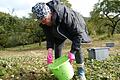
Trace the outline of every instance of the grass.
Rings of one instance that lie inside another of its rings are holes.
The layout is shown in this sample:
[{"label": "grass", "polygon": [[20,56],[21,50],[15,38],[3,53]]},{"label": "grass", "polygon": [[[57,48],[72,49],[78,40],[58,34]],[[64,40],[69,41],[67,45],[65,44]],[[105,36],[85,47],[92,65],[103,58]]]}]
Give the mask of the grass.
[{"label": "grass", "polygon": [[[42,46],[39,45],[39,43],[32,44],[21,46],[14,47],[10,48],[5,48],[5,50],[10,51],[20,51],[33,50],[41,49],[45,48],[45,43],[44,42],[41,44]],[[43,47],[43,45],[44,45],[44,46]]]},{"label": "grass", "polygon": [[[46,61],[47,51],[45,45],[45,41],[43,44],[42,42],[42,46],[40,46],[37,44],[26,45],[23,47],[24,46],[20,46],[13,48],[7,48],[5,49],[0,51],[0,79],[3,80],[57,80],[54,75],[50,72],[46,63]],[[84,54],[85,62],[85,67],[87,80],[120,80],[120,45],[119,38],[120,35],[115,35],[114,37],[108,38],[105,39],[105,36],[101,36],[97,38],[93,38],[93,40],[91,44],[82,44],[82,49]],[[88,54],[87,49],[93,47],[104,47],[106,42],[114,42],[116,47],[110,48],[110,55],[107,59],[103,61],[99,61],[95,60],[91,61],[88,57]],[[63,48],[63,53],[67,54],[71,47],[71,42],[67,40],[65,43],[64,50]],[[76,64],[74,64],[75,75],[77,74],[76,69]],[[76,80],[78,79],[74,79],[72,80]]]}]

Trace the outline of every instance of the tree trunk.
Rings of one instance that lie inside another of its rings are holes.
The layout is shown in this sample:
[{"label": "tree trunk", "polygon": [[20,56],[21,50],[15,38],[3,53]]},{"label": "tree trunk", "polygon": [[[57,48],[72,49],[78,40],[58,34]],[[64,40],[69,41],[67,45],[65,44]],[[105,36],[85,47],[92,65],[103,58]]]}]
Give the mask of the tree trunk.
[{"label": "tree trunk", "polygon": [[41,46],[41,38],[39,38],[39,46]]}]

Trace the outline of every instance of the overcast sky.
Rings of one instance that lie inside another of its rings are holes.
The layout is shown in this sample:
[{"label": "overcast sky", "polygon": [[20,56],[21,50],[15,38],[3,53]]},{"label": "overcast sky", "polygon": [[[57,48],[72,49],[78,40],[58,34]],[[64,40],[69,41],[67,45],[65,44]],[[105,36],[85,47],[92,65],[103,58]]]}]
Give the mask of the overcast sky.
[{"label": "overcast sky", "polygon": [[[14,12],[13,15],[15,15],[19,17],[26,16],[24,17],[28,17],[28,13],[32,12],[31,11],[31,7],[33,6],[38,2],[47,2],[51,0],[1,0],[0,3],[0,11],[3,12],[10,13],[11,14],[12,13],[12,9],[14,8]],[[98,0],[69,0],[72,5],[72,8],[76,11],[80,12],[84,17],[86,17],[90,16],[89,12],[93,9],[94,5],[94,4],[98,2]]]}]

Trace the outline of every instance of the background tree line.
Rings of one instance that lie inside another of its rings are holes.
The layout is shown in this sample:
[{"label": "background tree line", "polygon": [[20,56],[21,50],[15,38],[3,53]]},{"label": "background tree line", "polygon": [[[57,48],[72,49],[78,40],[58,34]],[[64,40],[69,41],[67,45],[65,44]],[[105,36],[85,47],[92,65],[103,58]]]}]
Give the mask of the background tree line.
[{"label": "background tree line", "polygon": [[[26,17],[20,18],[16,17],[18,16],[13,16],[9,14],[1,12],[0,13],[0,48],[11,47],[22,45],[23,45],[24,48],[24,45],[29,44],[37,43],[41,44],[41,42],[45,40],[45,36],[43,32],[43,31],[39,25],[39,24],[34,18],[31,12],[29,15],[29,18],[24,18]],[[101,35],[108,34],[108,36],[114,35],[115,34],[119,34],[120,32],[120,1],[118,0],[99,0],[98,3],[95,4],[93,11],[90,12],[91,16],[89,17],[85,17],[85,21],[86,21],[89,32],[89,34],[94,36],[95,35]],[[71,7],[71,4],[66,0],[60,0],[69,7]]]},{"label": "background tree line", "polygon": [[12,16],[9,14],[4,13],[0,12],[0,47],[12,47],[20,45],[24,45],[23,46],[27,44],[33,44],[31,43],[41,42],[40,40],[44,39],[44,33],[43,33],[41,28],[39,26],[38,22],[37,22],[33,19],[31,17],[27,18],[23,17],[24,18],[19,18],[15,16]]},{"label": "background tree line", "polygon": [[120,33],[120,0],[99,0],[98,3],[95,4],[93,11],[92,10],[90,14],[91,14],[90,20],[89,18],[88,23],[89,30],[91,34],[97,35],[100,34],[98,35],[105,34],[105,32],[108,36],[112,36],[117,33]]}]

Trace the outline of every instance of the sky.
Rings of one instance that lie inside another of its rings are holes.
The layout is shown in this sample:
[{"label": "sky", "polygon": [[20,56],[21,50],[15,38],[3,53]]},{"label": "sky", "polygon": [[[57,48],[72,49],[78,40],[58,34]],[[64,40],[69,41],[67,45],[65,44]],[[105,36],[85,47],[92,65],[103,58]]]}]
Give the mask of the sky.
[{"label": "sky", "polygon": [[[0,3],[0,10],[1,12],[10,13],[11,15],[15,15],[19,17],[24,17],[22,16],[27,17],[28,17],[28,13],[31,13],[31,7],[35,5],[36,3],[41,2],[47,2],[51,0],[1,0]],[[81,13],[84,17],[89,17],[90,16],[89,12],[90,14],[90,10],[91,12],[94,6],[94,4],[95,4],[99,1],[97,0],[68,0],[72,5],[73,10],[74,10]]]}]

